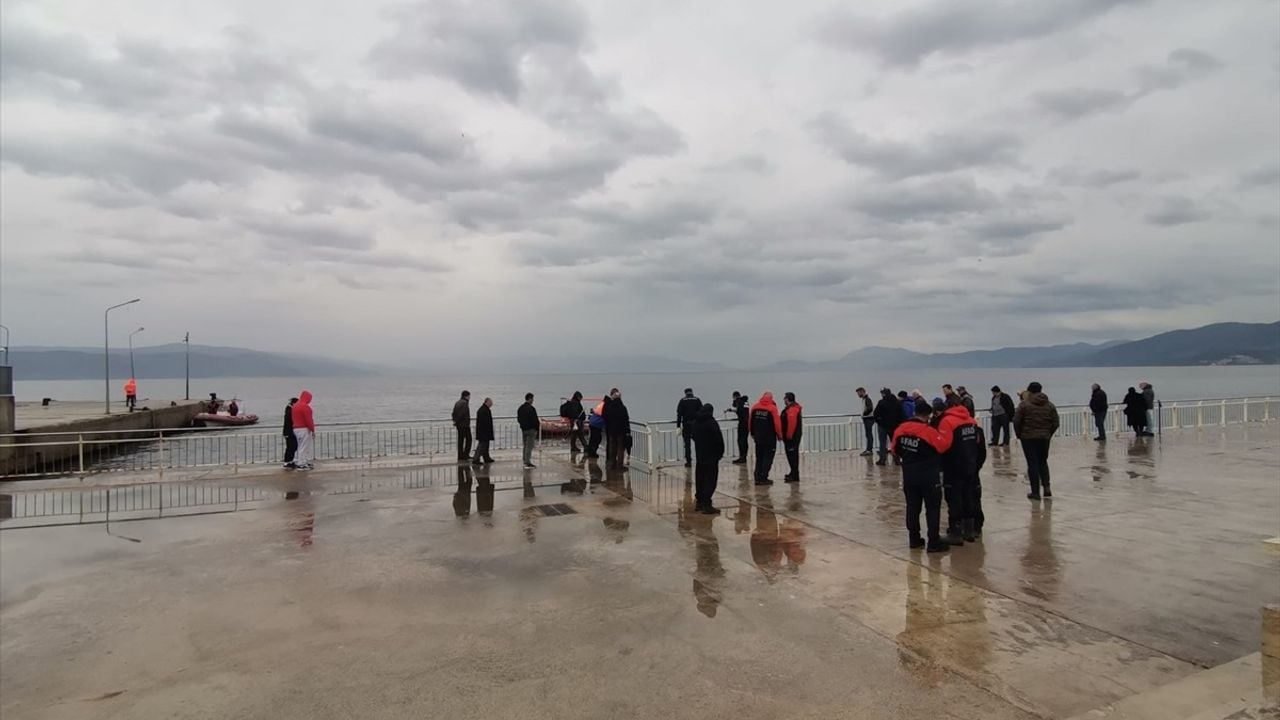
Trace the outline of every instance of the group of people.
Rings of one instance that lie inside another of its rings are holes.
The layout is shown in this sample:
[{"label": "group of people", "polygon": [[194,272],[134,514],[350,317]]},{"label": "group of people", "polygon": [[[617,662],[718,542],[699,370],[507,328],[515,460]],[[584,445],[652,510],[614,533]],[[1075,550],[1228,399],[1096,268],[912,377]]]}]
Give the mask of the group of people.
[{"label": "group of people", "polygon": [[311,392],[305,389],[300,392],[298,397],[290,398],[284,412],[283,435],[285,439],[285,447],[284,468],[290,470],[314,470],[314,443],[316,427],[311,403],[313,396]]},{"label": "group of people", "polygon": [[[1137,437],[1150,437],[1155,435],[1149,430],[1153,425],[1153,417],[1156,407],[1154,387],[1148,382],[1142,381],[1136,387],[1129,387],[1123,399],[1123,412],[1127,423]],[[1097,430],[1097,435],[1094,439],[1098,441],[1106,441],[1105,423],[1109,407],[1107,394],[1096,382],[1092,387],[1092,393],[1089,405]]]}]

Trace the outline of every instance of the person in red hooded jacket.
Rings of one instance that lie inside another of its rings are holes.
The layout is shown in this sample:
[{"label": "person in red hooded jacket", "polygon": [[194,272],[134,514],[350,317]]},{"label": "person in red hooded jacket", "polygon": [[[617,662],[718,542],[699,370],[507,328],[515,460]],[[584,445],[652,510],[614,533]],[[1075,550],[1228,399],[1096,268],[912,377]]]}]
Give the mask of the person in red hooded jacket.
[{"label": "person in red hooded jacket", "polygon": [[794,392],[785,392],[784,397],[785,406],[781,414],[781,434],[784,445],[784,451],[789,467],[789,474],[784,478],[786,483],[799,483],[799,455],[803,429],[803,407],[797,402]]},{"label": "person in red hooded jacket", "polygon": [[944,492],[948,509],[948,521],[947,540],[950,545],[963,545],[964,541],[976,541],[974,491],[980,455],[985,456],[985,449],[980,428],[963,403],[963,399],[956,393],[948,397],[945,409],[938,423],[938,430],[941,435],[950,439],[950,447],[941,458]]},{"label": "person in red hooded jacket", "polygon": [[311,402],[313,395],[307,390],[303,390],[299,395],[298,402],[292,405],[292,421],[293,431],[297,440],[297,450],[294,457],[294,465],[296,469],[307,470],[313,469],[315,425]]},{"label": "person in red hooded jacket", "polygon": [[750,433],[756,445],[756,461],[754,479],[756,485],[769,485],[773,484],[769,477],[769,473],[775,458],[778,440],[783,434],[780,414],[771,392],[765,391],[758,402],[751,408],[750,419]]},{"label": "person in red hooded jacket", "polygon": [[[943,552],[949,549],[948,543],[942,539],[940,532],[941,490],[939,479],[939,458],[950,449],[951,439],[929,425],[928,419],[932,411],[928,403],[921,403],[914,408],[913,417],[898,425],[892,439],[893,453],[901,462],[903,477],[903,488],[906,504],[906,525],[909,535],[909,546],[913,549],[927,547],[927,552]],[[923,505],[926,515],[928,540],[922,537],[919,516]]]}]

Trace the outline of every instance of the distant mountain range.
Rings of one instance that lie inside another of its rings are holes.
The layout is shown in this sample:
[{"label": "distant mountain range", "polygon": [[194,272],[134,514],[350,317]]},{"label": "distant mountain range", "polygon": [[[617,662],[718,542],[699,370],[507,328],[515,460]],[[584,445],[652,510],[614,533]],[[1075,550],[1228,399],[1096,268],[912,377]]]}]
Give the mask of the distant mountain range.
[{"label": "distant mountain range", "polygon": [[1280,322],[1263,324],[1221,323],[1188,330],[1178,330],[1135,341],[1114,341],[1098,344],[1081,343],[1038,347],[1013,347],[952,353],[923,353],[900,348],[868,347],[856,350],[836,360],[814,363],[790,360],[770,365],[767,370],[921,369],[1158,366],[1280,364]]},{"label": "distant mountain range", "polygon": [[[194,345],[190,348],[190,370],[192,378],[247,377],[315,377],[383,374],[387,369],[367,364],[235,348]],[[15,347],[9,352],[15,380],[87,379],[103,377],[103,355],[101,349],[73,348]],[[134,348],[134,361],[137,377],[153,379],[185,377],[185,348],[182,343]],[[111,350],[111,378],[126,379],[129,374],[129,350]]]},{"label": "distant mountain range", "polygon": [[[827,362],[784,361],[761,369],[766,371],[1157,366],[1280,364],[1280,322],[1265,324],[1221,323],[1194,329],[1173,331],[1140,340],[1008,348],[950,353],[925,353],[900,348],[866,347]],[[444,360],[420,364],[408,369],[282,353],[271,353],[237,348],[191,345],[191,378],[247,377],[300,377],[361,376],[406,373],[453,374],[621,374],[714,372],[734,369],[718,363],[692,362],[658,356],[641,355],[556,358],[494,355],[483,358]],[[103,364],[101,349],[61,347],[13,347],[9,356],[16,380],[91,379],[102,378]],[[184,377],[184,348],[182,344],[134,348],[137,377],[155,379]],[[121,380],[129,375],[128,350],[112,349],[111,377]]]}]

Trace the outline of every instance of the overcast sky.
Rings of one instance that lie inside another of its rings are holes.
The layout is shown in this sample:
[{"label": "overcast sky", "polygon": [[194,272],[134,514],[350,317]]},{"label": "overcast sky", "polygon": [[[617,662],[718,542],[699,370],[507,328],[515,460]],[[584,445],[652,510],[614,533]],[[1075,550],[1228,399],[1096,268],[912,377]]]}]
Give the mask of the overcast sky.
[{"label": "overcast sky", "polygon": [[0,316],[16,344],[100,344],[102,308],[141,295],[143,302],[112,314],[113,344],[142,324],[146,345],[177,340],[304,352],[401,364],[428,357],[639,353],[746,364],[792,357],[820,360],[871,344],[938,350],[1135,337],[1218,321],[1272,321],[1280,317],[1280,4],[1272,0],[945,0],[832,3],[516,0],[401,3],[239,0],[4,1],[0,29],[0,263]]}]

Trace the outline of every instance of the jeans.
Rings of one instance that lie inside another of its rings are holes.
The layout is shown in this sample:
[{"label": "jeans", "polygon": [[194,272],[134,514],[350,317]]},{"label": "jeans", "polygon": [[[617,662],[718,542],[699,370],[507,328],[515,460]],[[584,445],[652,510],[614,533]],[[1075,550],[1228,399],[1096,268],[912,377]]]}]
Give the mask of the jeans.
[{"label": "jeans", "polygon": [[739,455],[738,459],[745,461],[748,454],[748,448],[749,432],[747,428],[743,427],[739,427],[737,430],[737,440]]},{"label": "jeans", "polygon": [[712,497],[718,485],[718,475],[719,467],[718,463],[706,462],[698,462],[695,467],[695,501],[698,508],[710,506]]},{"label": "jeans", "polygon": [[1094,420],[1097,432],[1096,438],[1105,439],[1107,435],[1105,425],[1107,415],[1106,411],[1093,413]]},{"label": "jeans", "polygon": [[864,450],[869,452],[874,450],[874,431],[876,424],[873,417],[864,416],[862,419],[864,425],[865,439],[865,443]]},{"label": "jeans", "polygon": [[[993,445],[1001,444],[1006,445],[1010,443],[1010,417],[1006,414],[991,417],[992,429],[992,436],[990,442]],[[1003,441],[1000,439],[1003,432]]]},{"label": "jeans", "polygon": [[776,453],[777,448],[776,443],[763,444],[757,441],[756,446],[756,456],[754,480],[757,482],[769,481],[769,475]]},{"label": "jeans", "polygon": [[522,458],[524,465],[532,465],[532,454],[537,442],[539,431],[536,429],[527,429],[522,431],[523,443],[523,453]]},{"label": "jeans", "polygon": [[940,484],[937,480],[923,482],[904,480],[903,489],[906,502],[906,526],[911,540],[921,539],[920,512],[923,505],[926,515],[928,541],[935,545],[940,544],[940,519],[942,494]]},{"label": "jeans", "polygon": [[624,467],[624,457],[626,446],[626,435],[609,435],[607,438],[607,447],[606,456],[608,469],[620,469]]},{"label": "jeans", "polygon": [[285,441],[285,446],[284,463],[287,464],[294,462],[298,446],[298,439],[294,433],[291,431],[284,435]]},{"label": "jeans", "polygon": [[456,428],[457,436],[457,458],[460,460],[469,460],[472,444],[472,433],[469,425],[465,426],[459,426]]},{"label": "jeans", "polygon": [[879,461],[885,462],[890,450],[890,443],[891,437],[886,427],[882,424],[878,424],[877,427],[879,439]]},{"label": "jeans", "polygon": [[1028,475],[1032,495],[1041,495],[1041,485],[1046,492],[1050,492],[1050,474],[1048,464],[1048,458],[1050,446],[1050,439],[1022,439],[1021,443],[1028,466]]},{"label": "jeans", "polygon": [[784,453],[789,466],[789,473],[790,477],[799,480],[800,441],[798,437],[784,443]]}]

